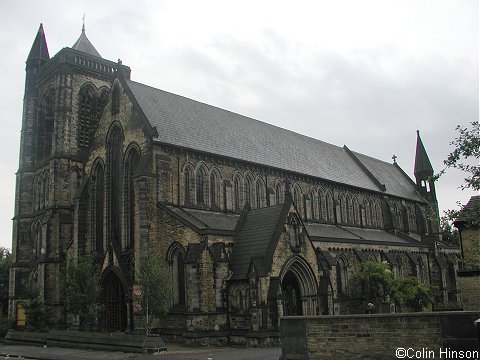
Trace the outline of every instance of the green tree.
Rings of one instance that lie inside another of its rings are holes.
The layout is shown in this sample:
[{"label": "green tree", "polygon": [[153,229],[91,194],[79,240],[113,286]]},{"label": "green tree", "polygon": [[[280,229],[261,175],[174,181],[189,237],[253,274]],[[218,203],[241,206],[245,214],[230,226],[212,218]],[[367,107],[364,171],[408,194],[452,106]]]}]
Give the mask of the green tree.
[{"label": "green tree", "polygon": [[100,272],[95,260],[95,254],[79,257],[76,261],[73,259],[68,262],[62,283],[62,286],[65,298],[65,307],[67,311],[75,315],[79,316],[80,324],[83,327],[95,320],[96,317],[103,307],[99,302],[101,290],[100,283]]},{"label": "green tree", "polygon": [[373,302],[378,307],[381,303],[389,301],[391,289],[394,278],[387,264],[377,262],[372,260],[369,260],[362,263],[360,271],[355,274],[353,279],[353,283],[358,285],[362,290],[363,294],[368,300]]},{"label": "green tree", "polygon": [[5,318],[8,313],[8,305],[9,283],[9,275],[11,263],[11,254],[8,248],[0,247],[0,299],[1,313]]},{"label": "green tree", "polygon": [[404,306],[414,311],[419,312],[426,308],[430,305],[434,303],[434,292],[436,287],[420,283],[416,277],[407,277],[409,278],[397,279],[393,282],[391,289],[392,298],[397,305]]},{"label": "green tree", "polygon": [[433,295],[435,287],[417,282],[419,281],[414,277],[395,279],[388,265],[384,263],[379,263],[372,260],[363,262],[360,271],[355,274],[353,282],[361,286],[363,290],[363,294],[369,301],[373,301],[377,307],[382,303],[393,302],[398,306],[405,306],[414,311],[421,311],[435,301]]},{"label": "green tree", "polygon": [[458,245],[459,243],[459,233],[457,229],[452,226],[452,222],[453,220],[445,211],[445,215],[441,217],[440,222],[441,232],[443,241],[453,245]]},{"label": "green tree", "polygon": [[446,160],[444,160],[445,168],[438,174],[434,175],[435,180],[444,174],[448,168],[455,168],[467,173],[467,177],[464,179],[464,183],[460,188],[465,189],[470,188],[477,191],[480,190],[480,164],[479,160],[480,156],[480,126],[478,121],[470,122],[471,128],[458,125],[455,130],[459,132],[459,135],[450,144],[454,146],[454,150],[449,154]]},{"label": "green tree", "polygon": [[164,255],[158,247],[152,246],[146,254],[139,259],[140,262],[136,281],[140,289],[140,294],[136,295],[136,299],[140,304],[146,320],[146,329],[148,333],[151,327],[153,318],[158,318],[169,310],[173,297],[173,287]]}]

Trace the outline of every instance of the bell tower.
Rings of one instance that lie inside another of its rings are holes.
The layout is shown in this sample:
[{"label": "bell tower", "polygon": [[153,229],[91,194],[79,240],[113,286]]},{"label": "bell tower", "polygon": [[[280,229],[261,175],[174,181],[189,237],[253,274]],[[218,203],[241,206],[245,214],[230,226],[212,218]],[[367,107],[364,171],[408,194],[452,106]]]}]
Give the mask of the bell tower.
[{"label": "bell tower", "polygon": [[87,37],[84,24],[80,36],[71,48],[67,46],[50,58],[43,27],[41,23],[26,61],[26,75],[20,147],[19,166],[16,176],[15,210],[13,220],[13,233],[12,246],[13,260],[10,273],[9,306],[9,316],[15,318],[19,307],[29,296],[26,287],[34,284],[39,297],[50,309],[48,321],[53,328],[62,326],[64,319],[63,302],[58,280],[64,264],[66,252],[72,242],[75,228],[85,238],[86,246],[93,246],[87,242],[91,230],[82,223],[74,223],[74,213],[80,208],[85,210],[81,217],[82,221],[87,218],[88,204],[80,203],[81,193],[89,190],[88,175],[84,173],[85,164],[91,151],[92,139],[107,102],[112,82],[119,72],[127,78],[130,74],[130,67],[103,59]]}]

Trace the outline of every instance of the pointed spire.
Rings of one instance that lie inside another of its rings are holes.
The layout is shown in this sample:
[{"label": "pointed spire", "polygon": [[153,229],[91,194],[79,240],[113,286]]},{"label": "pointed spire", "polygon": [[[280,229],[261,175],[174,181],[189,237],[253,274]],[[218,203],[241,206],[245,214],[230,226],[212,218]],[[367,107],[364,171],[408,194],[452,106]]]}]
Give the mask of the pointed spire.
[{"label": "pointed spire", "polygon": [[50,59],[44,31],[42,23],[40,26],[27,59],[27,62],[37,61],[40,66],[42,63]]},{"label": "pointed spire", "polygon": [[85,14],[82,19],[82,31],[80,36],[73,46],[72,45],[72,49],[74,49],[101,58],[101,56],[89,40],[86,35],[85,30]]},{"label": "pointed spire", "polygon": [[418,129],[417,131],[417,138],[416,151],[415,162],[414,173],[416,177],[423,177],[421,178],[432,176],[434,172],[433,168],[429,159],[426,151],[421,139],[420,134]]}]

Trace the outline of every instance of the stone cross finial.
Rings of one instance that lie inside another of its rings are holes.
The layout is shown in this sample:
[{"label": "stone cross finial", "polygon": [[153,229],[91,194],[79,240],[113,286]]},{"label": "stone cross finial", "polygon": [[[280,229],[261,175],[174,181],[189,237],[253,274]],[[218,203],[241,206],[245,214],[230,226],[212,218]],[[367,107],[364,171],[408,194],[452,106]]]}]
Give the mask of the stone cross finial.
[{"label": "stone cross finial", "polygon": [[392,158],[394,163],[396,163],[397,156],[395,155],[393,155]]}]

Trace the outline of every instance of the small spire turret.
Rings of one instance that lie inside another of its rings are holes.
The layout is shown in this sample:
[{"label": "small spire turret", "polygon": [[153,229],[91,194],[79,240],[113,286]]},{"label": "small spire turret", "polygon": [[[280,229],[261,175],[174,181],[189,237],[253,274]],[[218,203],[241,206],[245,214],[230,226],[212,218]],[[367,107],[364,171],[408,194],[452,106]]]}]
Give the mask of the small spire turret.
[{"label": "small spire turret", "polygon": [[417,130],[417,139],[415,161],[414,172],[416,180],[418,190],[421,195],[429,201],[433,201],[436,202],[436,198],[434,184],[433,179],[434,171],[420,136],[419,130]]},{"label": "small spire turret", "polygon": [[82,20],[82,29],[80,37],[78,39],[72,47],[72,49],[74,49],[101,58],[101,56],[87,37],[85,31],[85,15],[84,13]]},{"label": "small spire turret", "polygon": [[48,48],[42,23],[41,23],[38,30],[37,34],[33,43],[27,59],[27,65],[34,65],[41,66],[50,59]]}]

